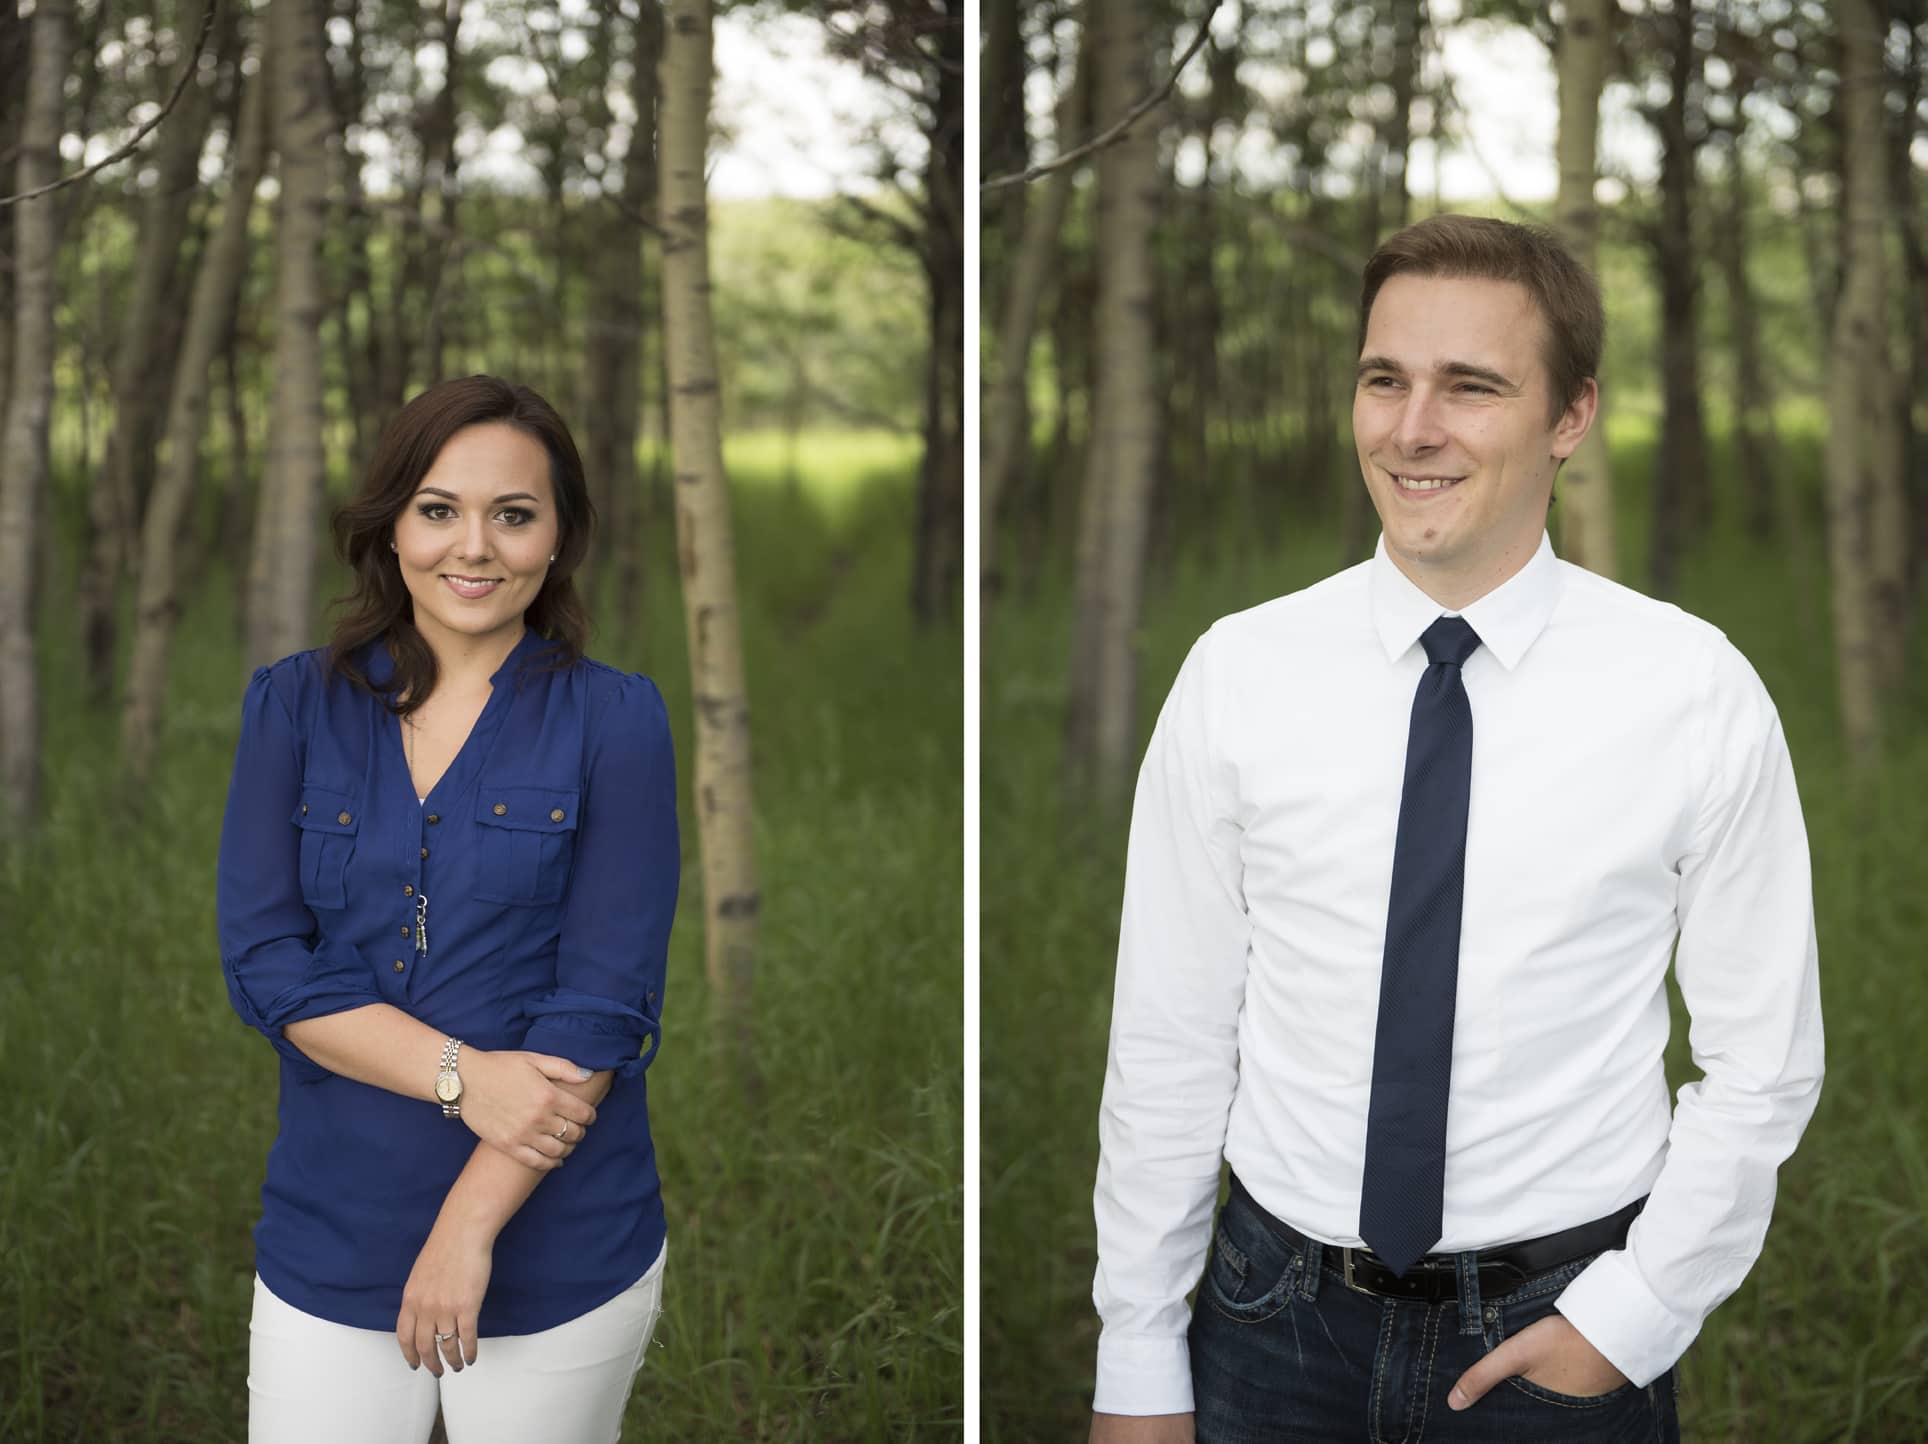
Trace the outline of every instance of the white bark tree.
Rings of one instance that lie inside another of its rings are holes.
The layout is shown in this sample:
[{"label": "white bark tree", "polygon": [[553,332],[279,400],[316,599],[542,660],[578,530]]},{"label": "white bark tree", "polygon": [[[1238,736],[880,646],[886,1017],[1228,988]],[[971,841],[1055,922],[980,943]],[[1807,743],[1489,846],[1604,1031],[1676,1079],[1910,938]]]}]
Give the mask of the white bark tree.
[{"label": "white bark tree", "polygon": [[[38,812],[41,768],[41,714],[35,632],[36,569],[41,552],[39,528],[46,511],[42,496],[48,486],[59,196],[50,194],[14,203],[13,378],[8,391],[0,463],[0,802],[17,825],[31,824]],[[27,193],[55,179],[62,124],[62,90],[69,54],[74,11],[72,0],[39,0],[31,25],[28,87],[13,192]]]},{"label": "white bark tree", "polygon": [[250,667],[313,645],[317,520],[325,482],[321,324],[326,303],[320,254],[327,222],[327,144],[334,122],[323,73],[322,22],[314,0],[272,0],[269,19],[268,69],[279,180],[275,282],[275,334],[270,432],[250,564],[247,658]]},{"label": "white bark tree", "polygon": [[[171,643],[181,607],[183,525],[201,473],[201,445],[207,426],[213,368],[234,322],[237,303],[248,269],[248,224],[268,150],[268,78],[265,69],[245,84],[238,134],[231,140],[229,190],[219,221],[199,263],[188,308],[188,320],[166,414],[160,470],[141,525],[133,644],[121,726],[122,760],[131,778],[143,781],[149,774],[165,703]],[[243,479],[230,478],[237,493]]]},{"label": "white bark tree", "polygon": [[712,72],[712,21],[709,0],[670,0],[663,51],[658,121],[664,315],[679,554],[695,711],[694,795],[704,888],[706,971],[727,1034],[746,1068],[759,905],[755,863],[749,715],[738,608],[728,479],[724,468],[708,255],[705,168]]},{"label": "white bark tree", "polygon": [[1888,311],[1885,245],[1889,216],[1883,113],[1883,18],[1871,0],[1842,0],[1837,9],[1843,60],[1838,107],[1842,118],[1844,207],[1842,275],[1832,325],[1828,387],[1829,431],[1825,454],[1830,578],[1840,713],[1849,760],[1865,770],[1879,761],[1882,744],[1881,700],[1893,664],[1886,654],[1900,635],[1883,593],[1899,584],[1895,555],[1905,556],[1906,534]]},{"label": "white bark tree", "polygon": [[[1597,271],[1599,212],[1595,197],[1599,100],[1607,70],[1614,0],[1568,0],[1566,20],[1556,45],[1559,109],[1557,152],[1559,178],[1554,227],[1576,259],[1590,271]],[[1611,468],[1605,429],[1605,395],[1592,427],[1580,447],[1560,470],[1558,520],[1562,558],[1612,579],[1618,570]]]},{"label": "white bark tree", "polygon": [[[1160,458],[1159,407],[1154,384],[1156,275],[1151,244],[1161,187],[1154,126],[1140,124],[1103,152],[1098,167],[1098,301],[1094,322],[1096,377],[1092,442],[1081,507],[1072,691],[1067,719],[1067,775],[1105,801],[1122,801],[1128,790],[1136,745],[1137,631],[1141,614],[1150,512]],[[1152,33],[1143,0],[1092,0],[1087,9],[1087,42],[1093,51],[1094,113],[1100,123],[1125,113],[1149,88]]]}]

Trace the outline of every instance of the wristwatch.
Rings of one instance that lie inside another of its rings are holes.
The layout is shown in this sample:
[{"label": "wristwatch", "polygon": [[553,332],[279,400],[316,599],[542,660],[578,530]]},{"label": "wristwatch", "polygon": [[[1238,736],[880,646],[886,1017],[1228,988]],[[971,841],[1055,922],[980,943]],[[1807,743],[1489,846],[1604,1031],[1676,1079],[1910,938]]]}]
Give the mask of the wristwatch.
[{"label": "wristwatch", "polygon": [[445,1043],[440,1070],[435,1085],[435,1095],[441,1102],[445,1117],[458,1118],[461,1114],[460,1100],[463,1092],[463,1085],[457,1070],[457,1057],[462,1046],[461,1040],[450,1037]]}]

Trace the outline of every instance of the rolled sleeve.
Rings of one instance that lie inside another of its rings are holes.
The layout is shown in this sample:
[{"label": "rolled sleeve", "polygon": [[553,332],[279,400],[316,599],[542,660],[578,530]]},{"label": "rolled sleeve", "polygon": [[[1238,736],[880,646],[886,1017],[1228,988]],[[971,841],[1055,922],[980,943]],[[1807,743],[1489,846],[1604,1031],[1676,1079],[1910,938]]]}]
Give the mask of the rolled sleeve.
[{"label": "rolled sleeve", "polygon": [[1702,758],[1709,783],[1693,848],[1680,864],[1676,973],[1688,1011],[1691,1056],[1705,1076],[1680,1088],[1665,1162],[1625,1247],[1599,1257],[1562,1294],[1558,1308],[1599,1351],[1636,1384],[1645,1386],[1677,1361],[1711,1312],[1740,1285],[1762,1249],[1774,1202],[1778,1167],[1791,1154],[1815,1108],[1823,1074],[1823,1032],[1807,841],[1787,746],[1771,702],[1746,660],[1723,641],[1711,656],[1701,714],[1707,726]]},{"label": "rolled sleeve", "polygon": [[318,921],[302,899],[299,880],[300,832],[291,820],[301,786],[302,768],[297,728],[268,666],[256,670],[244,699],[241,729],[223,824],[217,870],[217,933],[230,1002],[244,1022],[262,1032],[304,1080],[332,1076],[284,1036],[287,1024],[381,1001],[369,964],[351,944],[322,938]]},{"label": "rolled sleeve", "polygon": [[654,1060],[658,1045],[668,943],[680,876],[674,757],[667,712],[659,691],[646,677],[626,675],[599,716],[589,744],[585,796],[558,947],[556,987],[525,1005],[525,1050],[556,1055],[596,1070],[613,1069],[619,1078],[637,1076]]}]

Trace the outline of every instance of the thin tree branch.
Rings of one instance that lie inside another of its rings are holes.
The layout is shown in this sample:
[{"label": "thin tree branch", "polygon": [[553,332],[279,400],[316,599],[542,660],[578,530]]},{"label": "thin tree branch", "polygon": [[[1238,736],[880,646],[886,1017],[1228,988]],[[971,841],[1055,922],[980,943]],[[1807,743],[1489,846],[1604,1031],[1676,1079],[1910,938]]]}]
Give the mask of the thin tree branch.
[{"label": "thin tree branch", "polygon": [[627,220],[660,239],[665,235],[663,228],[652,218],[626,202],[619,193],[605,190],[600,198]]},{"label": "thin tree branch", "polygon": [[835,201],[848,206],[858,214],[883,228],[895,242],[916,254],[922,255],[925,245],[923,233],[915,226],[863,197],[843,192],[835,197]]},{"label": "thin tree branch", "polygon": [[916,424],[871,408],[848,402],[815,382],[806,379],[802,389],[808,398],[841,420],[899,435],[914,435],[918,429]]},{"label": "thin tree branch", "polygon": [[1365,259],[1328,233],[1311,226],[1268,216],[1268,222],[1279,229],[1280,233],[1306,250],[1332,263],[1343,274],[1356,280],[1364,267]]},{"label": "thin tree branch", "polygon": [[0,208],[36,198],[78,183],[132,154],[143,139],[161,124],[172,111],[197,73],[199,60],[211,35],[219,0],[209,0],[193,52],[186,61],[173,92],[161,112],[138,130],[123,146],[93,165],[28,192],[0,197]]},{"label": "thin tree branch", "polygon": [[1212,0],[1211,6],[1199,23],[1197,33],[1162,85],[1132,105],[1115,124],[1090,140],[1044,163],[984,182],[980,186],[980,195],[1010,186],[1029,183],[1081,160],[1092,153],[1120,142],[1133,124],[1165,101],[1172,93],[1183,70],[1209,38],[1211,23],[1223,0]]}]

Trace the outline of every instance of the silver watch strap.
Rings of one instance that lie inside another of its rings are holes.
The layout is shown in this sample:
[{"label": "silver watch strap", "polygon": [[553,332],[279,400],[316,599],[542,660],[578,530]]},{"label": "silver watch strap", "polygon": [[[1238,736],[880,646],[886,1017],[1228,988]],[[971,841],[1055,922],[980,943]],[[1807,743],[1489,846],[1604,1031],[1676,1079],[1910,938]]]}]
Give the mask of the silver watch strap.
[{"label": "silver watch strap", "polygon": [[[440,1072],[445,1073],[456,1072],[459,1053],[463,1045],[462,1040],[451,1037],[445,1040]],[[459,1099],[452,1103],[444,1102],[441,1107],[445,1117],[458,1119],[461,1115],[461,1105]]]}]

